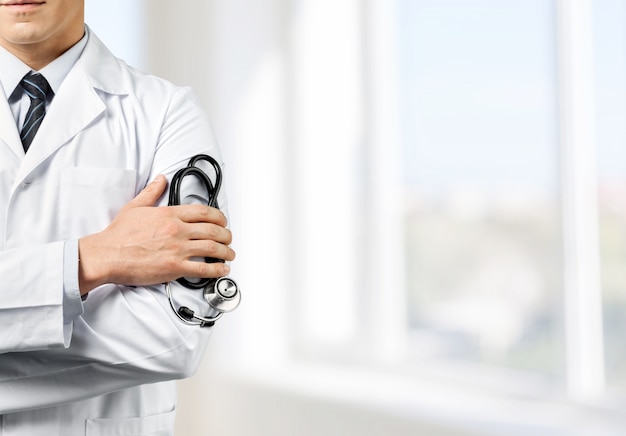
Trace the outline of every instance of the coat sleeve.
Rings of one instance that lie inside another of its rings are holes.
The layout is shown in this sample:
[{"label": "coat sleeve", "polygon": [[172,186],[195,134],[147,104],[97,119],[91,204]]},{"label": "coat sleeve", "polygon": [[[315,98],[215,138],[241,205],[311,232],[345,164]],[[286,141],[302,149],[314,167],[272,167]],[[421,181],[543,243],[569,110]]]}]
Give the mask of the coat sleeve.
[{"label": "coat sleeve", "polygon": [[[11,412],[51,406],[84,399],[143,384],[188,377],[197,369],[212,329],[183,324],[172,311],[162,285],[147,287],[126,287],[118,285],[106,285],[90,293],[84,304],[84,314],[74,321],[71,345],[67,348],[52,348],[29,352],[7,353],[0,355],[0,412]],[[173,99],[161,130],[153,160],[146,182],[161,173],[169,178],[194,155],[200,153],[210,154],[222,162],[211,128],[190,91],[182,90]],[[173,288],[178,302],[200,310],[204,307],[201,291],[191,291],[174,283]],[[62,245],[51,244],[49,248],[50,268],[57,276],[61,271]],[[224,194],[220,193],[219,202],[222,209],[226,203]],[[56,336],[62,335],[62,330],[57,326]]]},{"label": "coat sleeve", "polygon": [[[3,277],[0,294],[0,329],[3,333],[0,343],[0,354],[16,351],[20,352],[69,346],[73,325],[73,320],[83,312],[77,282],[77,262],[72,263],[71,269],[66,264],[68,258],[77,259],[77,240],[66,242],[57,242],[17,247],[0,252],[0,277]],[[72,292],[65,292],[69,281]],[[73,249],[75,254],[68,255]],[[69,296],[77,300],[69,300]]]},{"label": "coat sleeve", "polygon": [[[45,348],[62,347],[67,345],[71,324],[63,324],[63,241],[45,244],[13,248],[0,253],[0,274],[2,281],[0,296],[0,329],[2,336],[0,343],[0,353],[16,350],[25,351]],[[0,368],[3,358],[0,354]]]}]

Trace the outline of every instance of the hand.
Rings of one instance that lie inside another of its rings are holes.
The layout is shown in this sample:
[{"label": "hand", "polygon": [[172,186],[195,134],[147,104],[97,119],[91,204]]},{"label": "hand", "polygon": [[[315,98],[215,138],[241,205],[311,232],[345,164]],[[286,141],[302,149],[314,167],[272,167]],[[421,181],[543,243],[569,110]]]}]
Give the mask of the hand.
[{"label": "hand", "polygon": [[224,262],[206,263],[196,258],[210,257],[230,261],[235,258],[235,253],[229,246],[232,240],[232,233],[226,227],[226,216],[217,209],[198,204],[162,207],[154,206],[168,185],[166,178],[160,175],[132,200],[124,206],[108,227],[101,232],[79,239],[79,285],[82,296],[101,284],[110,283],[129,285],[150,285],[171,281],[180,277],[195,278],[223,277],[229,273],[229,267]]}]

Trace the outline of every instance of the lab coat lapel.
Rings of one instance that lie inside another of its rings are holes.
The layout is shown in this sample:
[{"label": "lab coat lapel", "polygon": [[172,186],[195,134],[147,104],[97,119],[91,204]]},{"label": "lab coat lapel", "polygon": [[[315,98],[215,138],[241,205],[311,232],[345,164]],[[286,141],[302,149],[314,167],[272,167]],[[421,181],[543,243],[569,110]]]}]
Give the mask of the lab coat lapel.
[{"label": "lab coat lapel", "polygon": [[[18,160],[23,156],[23,149],[16,123],[6,98],[0,98],[0,140],[10,148]],[[0,86],[0,92],[2,92],[1,84]]]},{"label": "lab coat lapel", "polygon": [[16,182],[21,182],[34,169],[57,150],[78,134],[105,111],[106,107],[97,90],[107,93],[120,94],[127,94],[127,83],[121,75],[121,70],[116,59],[96,36],[90,31],[89,40],[82,55],[65,79],[53,101],[23,161]]},{"label": "lab coat lapel", "polygon": [[38,131],[23,161],[19,179],[26,175],[63,145],[75,136],[105,110],[105,106],[90,83],[85,73],[79,68],[73,68],[64,81],[50,106]]}]

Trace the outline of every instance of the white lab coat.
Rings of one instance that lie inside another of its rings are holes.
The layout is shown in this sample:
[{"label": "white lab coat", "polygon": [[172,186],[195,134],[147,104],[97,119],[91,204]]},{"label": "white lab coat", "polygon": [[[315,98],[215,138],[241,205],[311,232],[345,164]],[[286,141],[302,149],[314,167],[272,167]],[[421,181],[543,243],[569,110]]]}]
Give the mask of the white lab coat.
[{"label": "white lab coat", "polygon": [[[138,73],[114,57],[92,32],[84,52],[59,89],[26,156],[23,151],[12,114],[5,98],[0,98],[0,332],[0,436],[137,435],[172,435],[176,395],[173,380],[191,375],[199,363],[211,329],[185,326],[171,311],[162,286],[133,288],[109,285],[93,291],[84,303],[84,314],[64,327],[62,308],[64,241],[102,230],[128,201],[159,173],[170,176],[196,153],[208,153],[222,162],[210,127],[189,89],[176,87],[161,79]],[[191,291],[177,289],[184,299],[196,298]]]}]

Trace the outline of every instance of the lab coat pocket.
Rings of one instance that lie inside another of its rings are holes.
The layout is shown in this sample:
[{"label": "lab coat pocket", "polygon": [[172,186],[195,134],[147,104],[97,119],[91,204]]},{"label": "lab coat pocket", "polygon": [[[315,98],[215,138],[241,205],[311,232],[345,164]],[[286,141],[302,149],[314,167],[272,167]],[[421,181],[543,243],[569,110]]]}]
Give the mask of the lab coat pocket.
[{"label": "lab coat pocket", "polygon": [[142,417],[124,418],[106,418],[88,419],[86,422],[86,436],[172,436],[175,422],[175,410],[164,413]]},{"label": "lab coat pocket", "polygon": [[103,230],[112,220],[121,208],[135,196],[136,171],[132,169],[108,168],[83,168],[73,167],[65,169],[61,174],[60,187],[61,232],[64,238],[69,239],[79,238],[87,234]]}]

